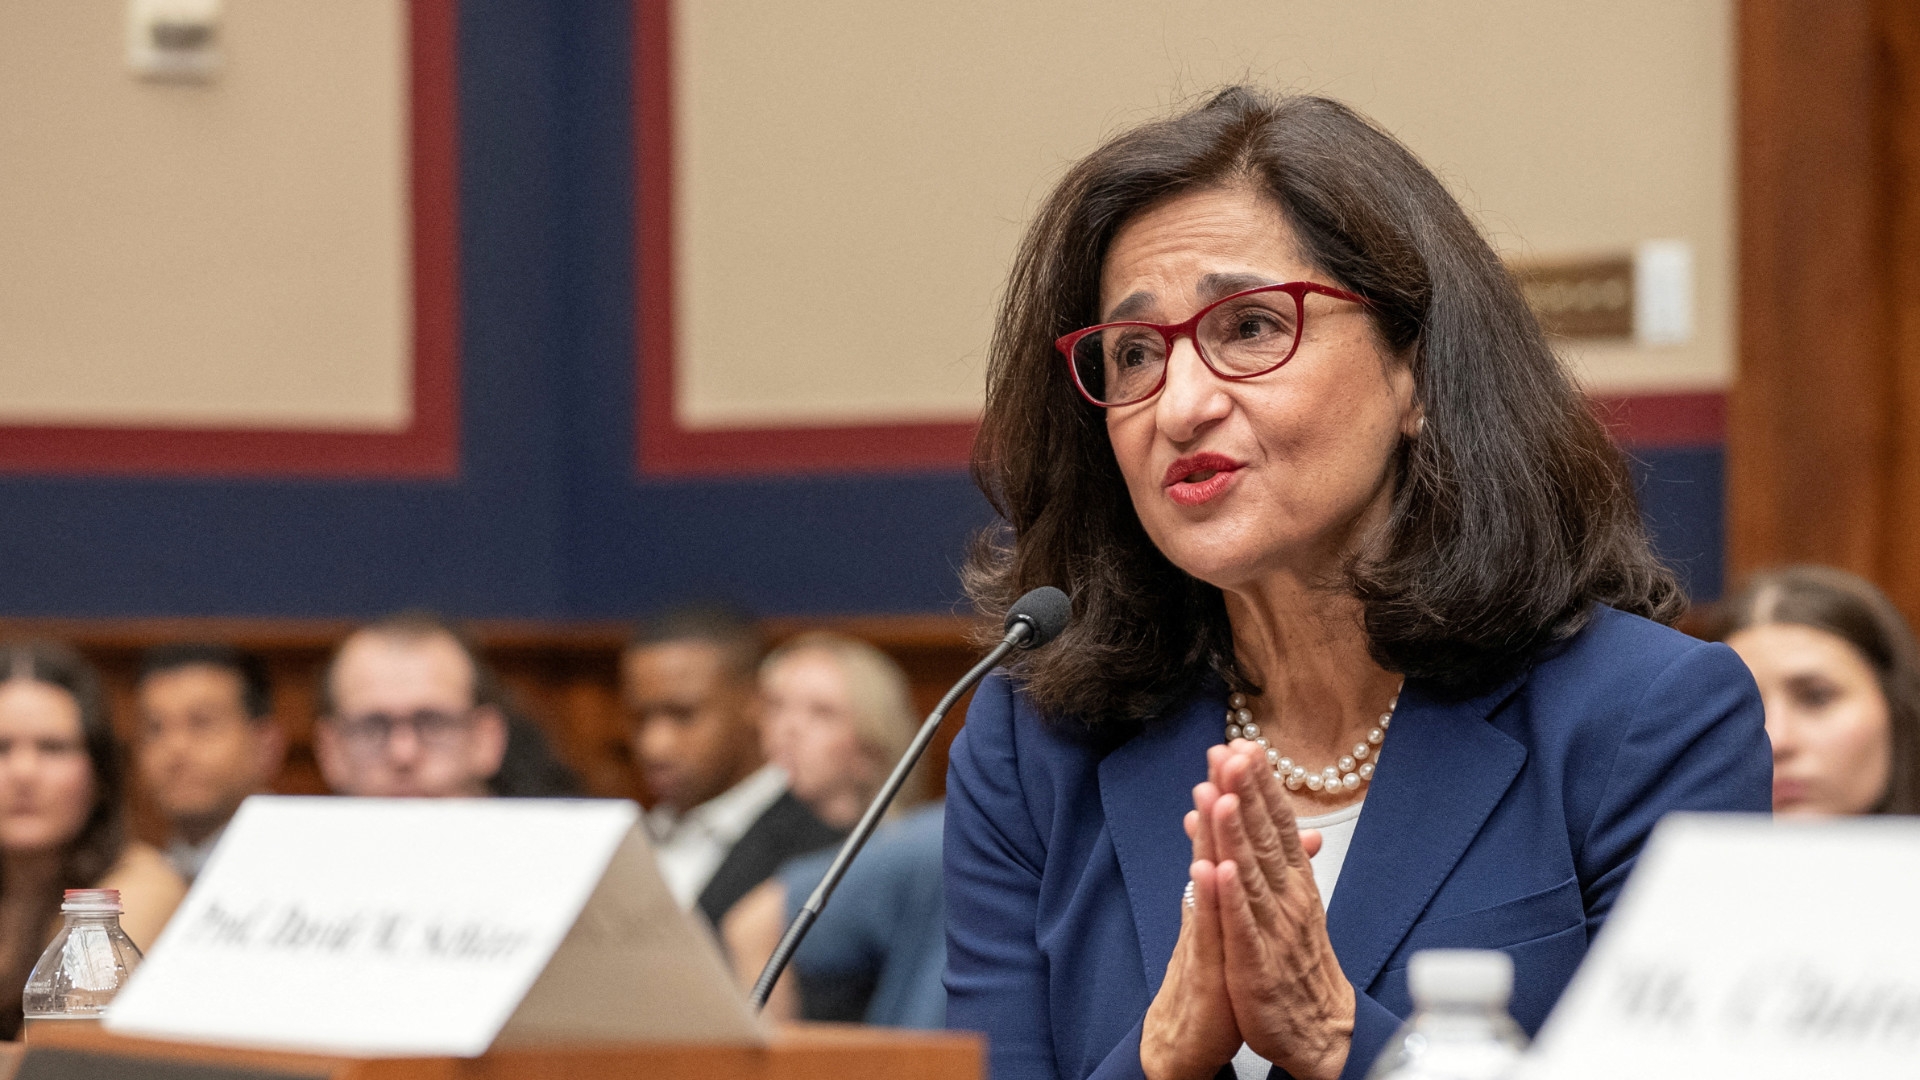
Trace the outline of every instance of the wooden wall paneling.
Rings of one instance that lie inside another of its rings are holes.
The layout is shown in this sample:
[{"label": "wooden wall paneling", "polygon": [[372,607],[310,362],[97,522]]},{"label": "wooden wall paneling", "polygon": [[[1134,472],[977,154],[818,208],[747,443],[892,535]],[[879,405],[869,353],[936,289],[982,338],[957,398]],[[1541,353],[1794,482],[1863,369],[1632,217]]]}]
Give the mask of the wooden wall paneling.
[{"label": "wooden wall paneling", "polygon": [[[627,748],[627,726],[618,691],[618,659],[629,632],[616,623],[561,624],[483,621],[470,627],[481,650],[526,715],[548,734],[557,753],[580,773],[590,795],[648,800]],[[0,639],[36,636],[70,641],[102,669],[117,730],[129,748],[138,736],[132,688],[141,651],[155,644],[183,641],[222,641],[262,653],[274,678],[275,710],[289,729],[289,761],[274,789],[284,794],[317,794],[326,791],[310,748],[320,674],[333,647],[354,625],[340,620],[155,619],[151,620],[0,620]],[[954,616],[884,616],[823,619],[777,619],[765,624],[770,637],[776,641],[808,629],[833,629],[871,641],[899,662],[908,675],[916,707],[923,715],[978,656],[969,636],[975,623]],[[947,748],[964,715],[964,698],[921,768],[927,795],[943,791]],[[164,823],[140,790],[137,774],[130,774],[130,804],[136,834],[156,842],[164,836]]]},{"label": "wooden wall paneling", "polygon": [[557,754],[580,775],[587,791],[592,795],[651,801],[627,749],[626,724],[618,693],[618,657],[627,635],[618,626],[559,633],[520,628],[507,632],[497,630],[480,640],[486,656],[519,707],[548,733]]},{"label": "wooden wall paneling", "polygon": [[1738,7],[1738,79],[1739,369],[1729,399],[1728,463],[1729,563],[1734,576],[1783,562],[1821,561],[1874,576],[1889,510],[1885,490],[1892,420],[1889,379],[1880,122],[1877,105],[1882,73],[1875,0],[1748,0]]},{"label": "wooden wall paneling", "polygon": [[1886,152],[1884,192],[1888,202],[1886,281],[1890,305],[1891,402],[1896,420],[1891,426],[1886,522],[1880,553],[1878,579],[1910,619],[1920,619],[1920,7],[1909,0],[1881,0],[1879,15],[1884,64],[1882,79],[1882,136]]}]

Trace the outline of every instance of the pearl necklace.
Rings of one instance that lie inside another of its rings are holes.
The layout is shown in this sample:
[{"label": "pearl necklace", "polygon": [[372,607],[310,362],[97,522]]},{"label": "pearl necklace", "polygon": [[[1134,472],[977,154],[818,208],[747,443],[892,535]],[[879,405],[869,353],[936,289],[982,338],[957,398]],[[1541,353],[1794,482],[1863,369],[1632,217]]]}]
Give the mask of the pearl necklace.
[{"label": "pearl necklace", "polygon": [[1399,692],[1362,742],[1356,743],[1349,755],[1342,756],[1335,765],[1314,773],[1275,750],[1252,717],[1245,694],[1237,692],[1229,695],[1225,734],[1228,743],[1240,738],[1252,740],[1264,750],[1275,774],[1289,790],[1307,789],[1316,792],[1325,791],[1330,793],[1353,792],[1369,782],[1374,775],[1382,744],[1397,705]]}]

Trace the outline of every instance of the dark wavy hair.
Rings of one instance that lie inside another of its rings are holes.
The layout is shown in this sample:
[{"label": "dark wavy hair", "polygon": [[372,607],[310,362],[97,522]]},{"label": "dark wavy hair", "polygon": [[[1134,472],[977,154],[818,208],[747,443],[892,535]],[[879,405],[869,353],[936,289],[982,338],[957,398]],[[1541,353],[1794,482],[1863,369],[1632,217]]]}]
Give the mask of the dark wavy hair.
[{"label": "dark wavy hair", "polygon": [[1833,634],[1852,647],[1875,673],[1889,712],[1892,757],[1888,789],[1870,813],[1920,814],[1920,653],[1909,625],[1891,601],[1869,582],[1845,571],[1823,566],[1802,565],[1760,572],[1749,578],[1737,593],[1711,608],[1702,621],[1702,635],[1710,640],[1723,641],[1742,629],[1765,624],[1801,625]]},{"label": "dark wavy hair", "polygon": [[1331,282],[1365,296],[1379,335],[1394,355],[1409,359],[1425,428],[1397,450],[1391,518],[1347,565],[1345,586],[1361,601],[1373,656],[1386,667],[1460,693],[1485,686],[1584,625],[1597,603],[1671,623],[1685,608],[1675,578],[1650,552],[1625,463],[1551,349],[1505,266],[1439,180],[1396,140],[1338,101],[1232,87],[1191,111],[1123,132],[1074,166],[1047,199],[1018,250],[989,356],[986,407],[974,451],[973,475],[1005,523],[978,538],[965,573],[970,593],[989,612],[1000,612],[1028,588],[1051,583],[1072,593],[1076,618],[1054,647],[1026,655],[1018,677],[1042,711],[1090,723],[1148,718],[1210,671],[1245,689],[1257,689],[1238,665],[1221,592],[1174,567],[1150,542],[1131,505],[1098,409],[1081,400],[1052,344],[1056,337],[1096,321],[1099,280],[1108,245],[1122,225],[1148,207],[1190,190],[1248,185],[1279,206],[1309,262]]},{"label": "dark wavy hair", "polygon": [[[95,887],[120,858],[128,842],[124,761],[98,673],[79,653],[62,643],[45,640],[21,640],[0,645],[0,681],[24,679],[47,684],[66,692],[78,710],[83,745],[93,771],[94,793],[90,811],[76,837],[67,844],[62,858],[58,888],[43,896],[33,897],[25,927],[33,928],[14,956],[0,956],[0,987],[22,987],[45,942],[38,935],[57,913],[65,889]],[[13,1038],[19,1029],[21,1004],[16,991],[0,1007],[0,1037]],[[1,876],[0,892],[12,886]]]},{"label": "dark wavy hair", "polygon": [[0,646],[0,680],[27,679],[57,687],[73,699],[79,715],[82,739],[93,773],[95,787],[92,808],[77,837],[69,844],[63,867],[63,888],[90,888],[117,862],[129,838],[125,805],[125,762],[121,746],[113,728],[106,697],[97,670],[73,648],[51,640],[22,640]]},{"label": "dark wavy hair", "polygon": [[258,722],[265,721],[273,709],[272,680],[265,658],[254,652],[218,642],[184,642],[158,645],[148,649],[141,655],[136,672],[136,686],[143,684],[151,677],[189,667],[203,666],[230,673],[240,683],[242,708],[249,719]]}]

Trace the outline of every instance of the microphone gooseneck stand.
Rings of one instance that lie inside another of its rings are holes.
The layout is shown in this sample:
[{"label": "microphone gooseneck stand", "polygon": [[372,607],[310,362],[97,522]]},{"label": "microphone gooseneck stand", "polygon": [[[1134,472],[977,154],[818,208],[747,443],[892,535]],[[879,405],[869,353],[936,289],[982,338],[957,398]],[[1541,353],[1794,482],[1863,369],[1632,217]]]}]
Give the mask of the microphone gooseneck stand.
[{"label": "microphone gooseneck stand", "polygon": [[771,991],[854,859],[859,854],[907,778],[933,740],[951,706],[1015,649],[1036,647],[1054,638],[1067,622],[1068,597],[1057,589],[1047,586],[1022,596],[1006,619],[1006,636],[957,682],[936,705],[844,843],[821,881],[791,922],[752,988],[750,997],[756,1011],[764,1008]]}]

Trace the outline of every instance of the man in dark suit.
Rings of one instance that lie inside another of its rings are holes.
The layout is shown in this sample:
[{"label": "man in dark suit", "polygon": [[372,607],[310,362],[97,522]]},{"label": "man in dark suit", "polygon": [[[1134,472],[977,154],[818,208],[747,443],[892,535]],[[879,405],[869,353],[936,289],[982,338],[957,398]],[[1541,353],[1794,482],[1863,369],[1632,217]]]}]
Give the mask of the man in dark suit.
[{"label": "man in dark suit", "polygon": [[760,737],[757,670],[765,645],[750,621],[720,608],[684,608],[655,617],[642,625],[622,659],[623,698],[630,717],[630,746],[656,802],[646,818],[663,876],[682,906],[696,907],[716,924],[733,903],[772,874],[786,859],[833,844],[840,836],[790,794],[784,773],[766,763]]}]

